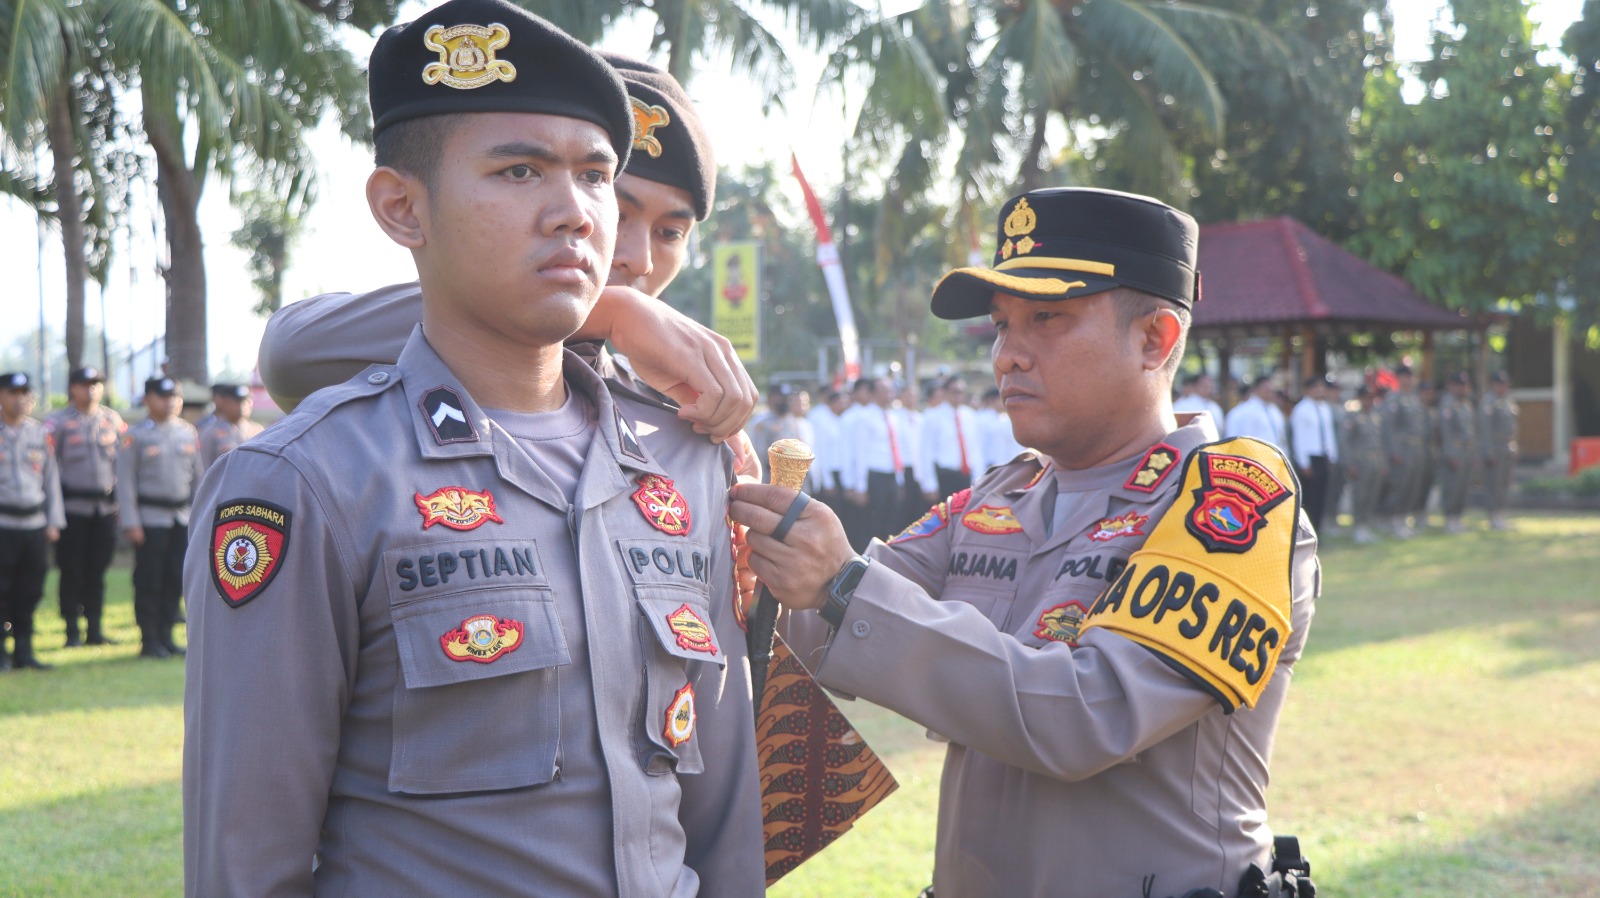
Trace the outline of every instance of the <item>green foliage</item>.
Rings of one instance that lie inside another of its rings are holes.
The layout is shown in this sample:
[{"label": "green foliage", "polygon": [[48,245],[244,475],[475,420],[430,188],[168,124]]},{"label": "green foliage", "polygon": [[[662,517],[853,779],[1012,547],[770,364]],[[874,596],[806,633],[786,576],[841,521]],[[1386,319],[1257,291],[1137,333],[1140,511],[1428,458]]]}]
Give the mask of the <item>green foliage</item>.
[{"label": "green foliage", "polygon": [[1376,70],[1370,78],[1359,130],[1365,150],[1357,161],[1358,205],[1364,224],[1351,243],[1365,257],[1400,274],[1426,297],[1447,307],[1486,310],[1505,300],[1524,304],[1553,287],[1563,259],[1555,239],[1562,212],[1556,203],[1558,101],[1567,79],[1557,67],[1539,63],[1525,8],[1497,0],[1453,0],[1456,29],[1434,32],[1432,58],[1417,70],[1428,92],[1418,104],[1405,104],[1398,75],[1390,69]]},{"label": "green foliage", "polygon": [[1595,200],[1600,197],[1600,0],[1585,0],[1582,18],[1571,26],[1565,36],[1562,48],[1572,60],[1571,84],[1564,99],[1561,195],[1562,243],[1565,249],[1565,288],[1575,299],[1570,313],[1577,328],[1587,327],[1590,348],[1600,348],[1600,291],[1595,285],[1600,283],[1600,203]]},{"label": "green foliage", "polygon": [[1555,496],[1568,496],[1588,498],[1600,497],[1600,466],[1594,466],[1582,470],[1572,477],[1546,477],[1530,479],[1521,486],[1529,494]]},{"label": "green foliage", "polygon": [[231,235],[231,243],[248,253],[252,284],[260,295],[254,311],[263,316],[269,316],[281,307],[283,299],[283,278],[290,263],[291,252],[303,228],[301,217],[304,209],[292,209],[287,201],[274,194],[258,190],[250,190],[241,195],[236,203],[243,217],[242,226]]}]

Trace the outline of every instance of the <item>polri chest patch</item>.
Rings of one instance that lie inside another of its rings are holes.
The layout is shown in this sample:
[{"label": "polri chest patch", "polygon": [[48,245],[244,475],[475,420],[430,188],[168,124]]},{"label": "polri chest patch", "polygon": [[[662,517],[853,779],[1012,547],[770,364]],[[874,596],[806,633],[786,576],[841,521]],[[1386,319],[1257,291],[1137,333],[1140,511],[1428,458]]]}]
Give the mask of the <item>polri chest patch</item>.
[{"label": "polri chest patch", "polygon": [[497,513],[493,496],[489,491],[475,491],[461,487],[450,486],[440,488],[425,496],[418,491],[413,499],[423,518],[423,530],[438,524],[455,531],[471,531],[489,522],[505,523]]},{"label": "polri chest patch", "polygon": [[1092,541],[1105,542],[1119,538],[1144,534],[1143,527],[1148,523],[1148,516],[1133,512],[1129,512],[1123,515],[1104,519],[1098,523],[1088,536]]},{"label": "polri chest patch", "polygon": [[632,498],[648,522],[656,529],[673,536],[684,536],[688,534],[691,524],[690,510],[685,499],[673,485],[673,481],[655,474],[646,474],[637,479],[639,488],[632,494]]},{"label": "polri chest patch", "polygon": [[213,581],[224,601],[232,608],[237,608],[250,601],[266,589],[280,569],[290,536],[291,512],[274,504],[254,499],[239,499],[220,504],[216,509],[211,542]]}]

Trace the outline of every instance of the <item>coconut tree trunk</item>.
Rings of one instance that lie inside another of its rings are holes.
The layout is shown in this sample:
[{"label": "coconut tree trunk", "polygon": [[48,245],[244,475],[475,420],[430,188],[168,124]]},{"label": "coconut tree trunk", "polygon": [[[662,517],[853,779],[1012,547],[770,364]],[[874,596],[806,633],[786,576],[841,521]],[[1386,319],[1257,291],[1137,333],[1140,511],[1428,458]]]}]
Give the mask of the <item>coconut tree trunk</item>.
[{"label": "coconut tree trunk", "polygon": [[65,263],[66,303],[65,338],[69,369],[83,364],[85,320],[85,292],[87,276],[86,236],[81,202],[76,183],[76,143],[74,124],[77,118],[77,106],[70,79],[62,79],[51,100],[46,125],[54,169],[54,196],[57,206]]},{"label": "coconut tree trunk", "polygon": [[1020,188],[1022,192],[1030,191],[1040,186],[1043,172],[1042,160],[1046,145],[1046,129],[1050,109],[1041,105],[1035,112],[1033,128],[1027,152],[1022,162],[1019,174]]},{"label": "coconut tree trunk", "polygon": [[166,276],[167,298],[165,343],[170,375],[203,383],[208,381],[207,298],[202,236],[198,220],[198,209],[203,182],[187,164],[176,123],[160,113],[145,115],[145,131],[157,158],[157,192],[162,207],[170,261]]}]

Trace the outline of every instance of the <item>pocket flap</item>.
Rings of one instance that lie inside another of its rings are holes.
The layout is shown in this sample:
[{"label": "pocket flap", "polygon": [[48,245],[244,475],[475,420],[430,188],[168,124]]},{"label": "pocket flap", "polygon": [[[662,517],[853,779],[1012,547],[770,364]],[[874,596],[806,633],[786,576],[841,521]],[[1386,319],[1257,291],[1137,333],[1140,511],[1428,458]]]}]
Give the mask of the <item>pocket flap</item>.
[{"label": "pocket flap", "polygon": [[406,687],[416,689],[479,680],[568,664],[571,660],[551,593],[540,588],[485,592],[479,591],[396,607],[393,611],[396,642]]},{"label": "pocket flap", "polygon": [[697,590],[668,586],[640,586],[635,588],[639,606],[663,648],[670,654],[687,660],[712,661],[720,666],[724,664],[724,654],[712,622],[709,597]]}]

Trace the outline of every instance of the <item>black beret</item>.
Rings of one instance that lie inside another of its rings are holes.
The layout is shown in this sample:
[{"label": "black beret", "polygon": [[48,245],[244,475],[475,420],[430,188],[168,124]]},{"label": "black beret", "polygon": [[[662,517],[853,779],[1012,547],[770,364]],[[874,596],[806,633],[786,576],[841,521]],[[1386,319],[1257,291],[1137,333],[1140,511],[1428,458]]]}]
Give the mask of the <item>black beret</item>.
[{"label": "black beret", "polygon": [[994,291],[1029,299],[1052,301],[1087,296],[1124,286],[1167,299],[1189,309],[1199,298],[1197,263],[1198,226],[1192,217],[1161,202],[1133,194],[1089,188],[1050,188],[1031,191],[1007,201],[1000,211],[996,253],[991,267],[967,267],[949,272],[934,290],[931,309],[939,318],[960,319],[988,314]]},{"label": "black beret", "polygon": [[25,372],[8,372],[0,375],[0,389],[13,390],[32,390],[31,380]]},{"label": "black beret", "polygon": [[169,377],[153,377],[146,380],[144,390],[147,395],[171,396],[178,393],[178,386],[175,380]]},{"label": "black beret", "polygon": [[716,167],[710,140],[691,101],[678,81],[666,71],[646,62],[604,51],[601,55],[620,74],[629,97],[634,119],[633,153],[626,169],[627,174],[686,190],[693,199],[697,220],[704,220],[708,215],[715,195]]},{"label": "black beret", "polygon": [[632,144],[632,113],[619,75],[593,51],[547,21],[503,0],[449,0],[409,23],[391,27],[379,37],[369,62],[369,92],[375,135],[394,123],[420,117],[470,112],[525,112],[566,116],[592,122],[608,132],[622,168]]},{"label": "black beret", "polygon": [[250,388],[246,385],[230,383],[214,383],[211,389],[212,395],[242,400],[250,396]]},{"label": "black beret", "polygon": [[105,378],[103,373],[93,366],[84,366],[72,370],[69,374],[69,384],[98,383],[105,383]]}]

